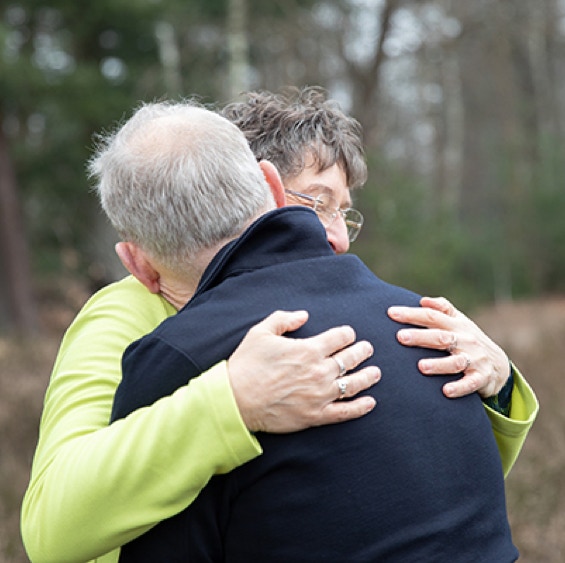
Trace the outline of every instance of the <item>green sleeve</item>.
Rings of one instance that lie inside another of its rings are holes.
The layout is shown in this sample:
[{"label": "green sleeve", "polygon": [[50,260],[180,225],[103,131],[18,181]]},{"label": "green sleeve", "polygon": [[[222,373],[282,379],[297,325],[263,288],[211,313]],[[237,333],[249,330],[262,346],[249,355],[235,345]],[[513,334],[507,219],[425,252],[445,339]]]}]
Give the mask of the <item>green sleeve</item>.
[{"label": "green sleeve", "polygon": [[514,380],[509,417],[507,417],[486,405],[485,406],[499,450],[505,478],[507,477],[515,462],[522,448],[528,433],[537,415],[539,408],[539,403],[533,391],[516,367],[512,365],[512,373]]},{"label": "green sleeve", "polygon": [[213,474],[229,471],[260,454],[260,448],[241,420],[228,380],[225,361],[172,394],[108,427],[108,422],[115,391],[121,377],[121,357],[126,345],[152,330],[175,310],[161,298],[151,294],[131,276],[100,291],[86,304],[66,333],[57,357],[46,395],[30,482],[23,501],[21,523],[23,540],[32,563],[84,562],[106,554],[96,561],[106,563],[118,561],[118,547],[140,535],[156,523],[179,512],[191,503]]}]

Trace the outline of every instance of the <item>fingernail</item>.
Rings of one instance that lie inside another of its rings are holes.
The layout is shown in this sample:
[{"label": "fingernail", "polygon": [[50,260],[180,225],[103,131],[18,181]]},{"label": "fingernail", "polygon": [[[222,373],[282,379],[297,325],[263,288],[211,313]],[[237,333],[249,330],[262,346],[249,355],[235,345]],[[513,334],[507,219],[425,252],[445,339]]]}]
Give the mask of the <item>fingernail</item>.
[{"label": "fingernail", "polygon": [[450,385],[451,384],[446,384],[444,387],[444,394],[449,397],[450,396],[452,395],[455,390],[454,386]]},{"label": "fingernail", "polygon": [[419,363],[419,367],[422,372],[427,372],[430,370],[431,366],[430,362],[429,362],[426,360],[421,360]]},{"label": "fingernail", "polygon": [[400,341],[404,344],[408,344],[411,343],[412,338],[411,337],[411,333],[408,331],[404,330],[400,330],[399,332],[398,330],[398,337]]}]

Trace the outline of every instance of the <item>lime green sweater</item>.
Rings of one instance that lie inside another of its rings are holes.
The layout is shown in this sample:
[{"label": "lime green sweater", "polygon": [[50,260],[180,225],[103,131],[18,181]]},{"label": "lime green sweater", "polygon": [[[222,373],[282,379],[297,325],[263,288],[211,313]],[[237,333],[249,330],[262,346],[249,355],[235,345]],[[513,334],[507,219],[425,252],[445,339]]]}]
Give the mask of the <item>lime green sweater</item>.
[{"label": "lime green sweater", "polygon": [[[180,511],[189,505],[213,474],[227,472],[260,454],[260,448],[241,420],[229,385],[225,361],[174,394],[116,424],[108,426],[114,394],[121,377],[121,357],[126,345],[152,330],[175,311],[163,298],[149,293],[135,278],[129,277],[102,290],[90,299],[69,328],[62,342],[45,399],[38,444],[33,463],[31,478],[22,506],[22,536],[32,562],[85,562],[117,548],[145,531],[157,522]],[[118,550],[96,560],[105,563],[118,560]]]},{"label": "lime green sweater", "polygon": [[[121,377],[121,356],[128,344],[151,331],[176,310],[160,296],[151,294],[134,278],[128,277],[103,289],[91,298],[68,329],[62,342],[47,391],[30,481],[22,506],[22,536],[30,559],[35,563],[95,562],[106,563],[118,561],[120,546],[138,536],[158,522],[179,512],[189,505],[214,474],[227,472],[261,454],[259,444],[243,425],[230,388],[225,361],[219,364],[178,391],[110,426],[108,422],[114,394]],[[506,474],[511,469],[537,413],[538,405],[534,393],[516,370],[510,419],[486,407],[498,444]]]}]

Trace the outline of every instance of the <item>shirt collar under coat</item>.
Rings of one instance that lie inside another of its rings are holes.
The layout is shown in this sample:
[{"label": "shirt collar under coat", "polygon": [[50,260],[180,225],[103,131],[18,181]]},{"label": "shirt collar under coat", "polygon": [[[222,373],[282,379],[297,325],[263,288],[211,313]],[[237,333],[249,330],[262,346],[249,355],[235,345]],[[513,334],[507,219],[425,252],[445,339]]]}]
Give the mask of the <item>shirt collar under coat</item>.
[{"label": "shirt collar under coat", "polygon": [[274,210],[263,215],[250,226],[240,237],[229,243],[220,250],[206,269],[199,283],[195,296],[207,291],[228,277],[244,270],[254,270],[280,263],[309,258],[335,254],[328,242],[325,229],[313,211],[307,208],[298,206],[289,206]]}]

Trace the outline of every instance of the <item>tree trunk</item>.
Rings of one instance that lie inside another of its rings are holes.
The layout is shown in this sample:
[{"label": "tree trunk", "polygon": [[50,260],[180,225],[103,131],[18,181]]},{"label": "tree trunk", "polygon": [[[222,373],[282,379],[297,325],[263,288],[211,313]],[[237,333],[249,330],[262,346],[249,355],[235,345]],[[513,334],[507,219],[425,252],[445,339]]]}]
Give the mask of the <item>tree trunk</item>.
[{"label": "tree trunk", "polygon": [[2,289],[0,300],[0,325],[9,330],[15,330],[21,335],[37,331],[37,322],[36,305],[31,283],[31,273],[29,252],[18,199],[15,172],[8,150],[7,142],[0,128],[0,255],[1,273],[0,277]]},{"label": "tree trunk", "polygon": [[385,58],[384,45],[390,31],[392,18],[399,5],[399,0],[386,0],[381,10],[379,21],[379,33],[371,60],[366,68],[358,68],[351,60],[349,64],[349,73],[355,84],[355,89],[357,93],[354,103],[354,113],[363,125],[365,142],[366,146],[375,146],[377,137],[377,113],[374,108],[378,105],[376,98],[380,85],[381,71]]}]

